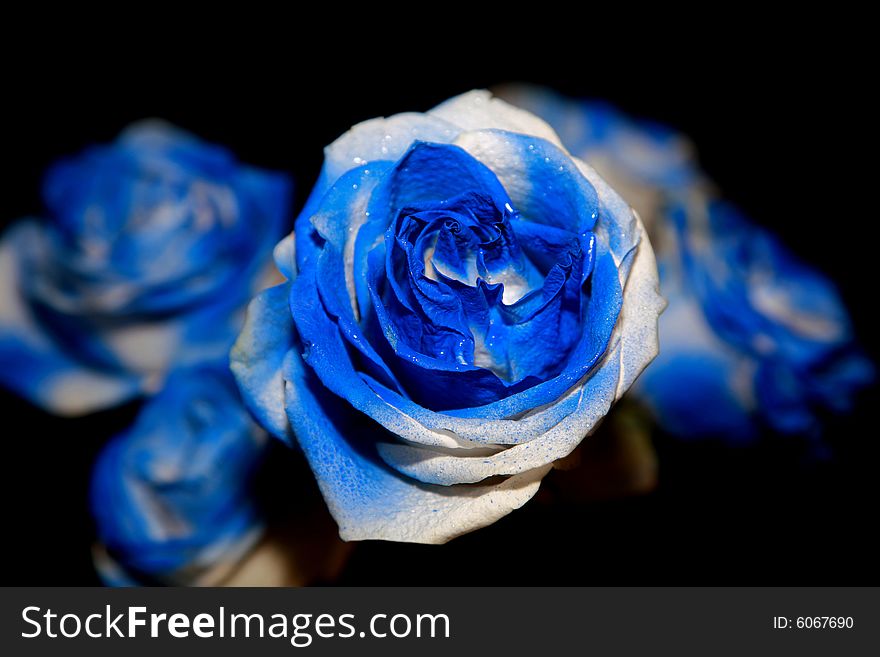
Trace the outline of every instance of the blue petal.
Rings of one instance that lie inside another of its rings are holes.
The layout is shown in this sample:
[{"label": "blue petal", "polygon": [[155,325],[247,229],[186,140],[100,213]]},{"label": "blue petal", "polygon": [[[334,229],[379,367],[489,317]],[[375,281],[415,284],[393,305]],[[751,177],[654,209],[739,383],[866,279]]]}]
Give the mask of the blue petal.
[{"label": "blue petal", "polygon": [[597,368],[578,388],[569,393],[568,398],[576,401],[576,408],[545,433],[528,442],[517,444],[493,454],[478,453],[472,456],[462,453],[449,454],[445,451],[427,449],[422,446],[415,447],[399,443],[379,443],[379,453],[387,463],[404,474],[426,483],[445,485],[476,483],[490,477],[517,475],[548,465],[570,454],[606,414],[617,397],[620,372],[620,348],[616,347],[608,353],[601,367]]},{"label": "blue petal", "polygon": [[367,308],[366,304],[357,302],[357,282],[364,277],[361,272],[367,265],[357,263],[362,254],[357,252],[355,238],[377,219],[371,219],[363,208],[386,167],[380,161],[371,170],[363,167],[348,172],[326,193],[321,209],[309,217],[302,215],[299,219],[299,268],[317,268],[316,278],[318,290],[324,307],[333,317],[349,343],[365,357],[367,367],[377,376],[382,378],[390,385],[397,385],[393,375],[365,337],[358,324],[361,308]]},{"label": "blue petal", "polygon": [[510,196],[512,204],[524,219],[581,233],[592,230],[599,213],[599,200],[595,188],[584,176],[568,154],[554,144],[537,137],[493,130],[485,130],[462,134],[455,142],[476,158],[490,167]]},{"label": "blue petal", "polygon": [[591,288],[584,312],[585,319],[580,340],[573,348],[563,369],[553,378],[501,399],[470,408],[461,407],[446,412],[457,417],[497,419],[515,416],[536,407],[553,402],[559,398],[587,374],[606,352],[623,302],[623,296],[617,268],[609,254],[600,251],[597,255],[591,280]]},{"label": "blue petal", "polygon": [[317,260],[324,242],[334,245],[346,262],[344,280],[349,294],[358,313],[368,308],[368,295],[362,280],[366,267],[366,247],[372,248],[372,242],[384,235],[389,219],[385,214],[371,215],[366,206],[368,200],[392,163],[379,161],[366,166],[357,167],[341,176],[334,185],[317,195],[317,186],[297,219],[295,226],[295,255],[297,268],[301,270]]},{"label": "blue petal", "polygon": [[344,540],[374,539],[426,543],[443,543],[457,536],[490,524],[523,504],[534,495],[548,467],[539,468],[497,483],[462,487],[429,486],[400,475],[382,463],[375,451],[375,438],[384,432],[379,426],[364,425],[363,416],[353,412],[330,394],[297,357],[287,363],[287,404],[291,423]]},{"label": "blue petal", "polygon": [[458,198],[465,191],[480,197],[491,199],[499,209],[511,203],[506,190],[492,170],[457,146],[448,144],[429,143],[416,141],[395,165],[381,185],[376,190],[371,198],[369,208],[371,215],[384,216],[389,219],[405,208],[423,209],[425,203],[433,204]]},{"label": "blue petal", "polygon": [[295,333],[288,303],[291,284],[287,283],[266,289],[254,299],[249,306],[245,324],[230,354],[230,364],[244,402],[264,427],[274,435],[289,444],[293,442],[284,406],[284,382],[282,376],[282,366],[287,353],[295,345]]},{"label": "blue petal", "polygon": [[319,294],[325,310],[335,321],[338,328],[347,341],[363,356],[362,363],[365,369],[391,386],[400,389],[395,376],[364,334],[355,319],[348,298],[344,298],[344,291],[338,282],[344,275],[345,265],[342,254],[338,253],[333,245],[327,243],[324,247],[317,264],[316,280]]}]

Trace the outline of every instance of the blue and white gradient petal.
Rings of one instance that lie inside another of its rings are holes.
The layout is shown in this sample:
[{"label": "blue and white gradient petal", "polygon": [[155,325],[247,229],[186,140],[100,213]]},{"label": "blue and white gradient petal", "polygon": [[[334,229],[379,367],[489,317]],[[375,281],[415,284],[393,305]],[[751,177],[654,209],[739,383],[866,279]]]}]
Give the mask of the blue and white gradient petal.
[{"label": "blue and white gradient petal", "polygon": [[530,499],[555,461],[569,454],[590,432],[657,353],[657,318],[663,307],[653,253],[642,224],[622,199],[590,167],[569,155],[547,123],[479,90],[452,99],[425,114],[403,114],[358,124],[326,149],[322,174],[295,226],[295,238],[281,243],[275,253],[289,281],[262,293],[251,305],[244,329],[232,353],[232,367],[245,399],[261,422],[284,441],[294,436],[307,457],[344,540],[374,539],[438,544],[498,520]]},{"label": "blue and white gradient petal", "polygon": [[100,544],[95,562],[104,581],[112,585],[132,585],[154,583],[186,585],[215,583],[225,577],[262,534],[262,522],[253,488],[255,474],[265,454],[268,437],[249,417],[228,369],[218,366],[175,371],[160,394],[149,400],[130,429],[113,439],[99,455],[92,478],[91,504]]},{"label": "blue and white gradient petal", "polygon": [[[595,100],[573,100],[545,88],[526,85],[506,85],[494,91],[502,98],[543,118],[555,129],[566,148],[573,154],[593,167],[638,213],[654,241],[654,222],[662,212],[668,194],[674,194],[708,186],[708,182],[700,171],[694,146],[686,137],[664,125],[647,120],[631,118],[609,103]],[[655,240],[654,251],[661,252],[661,247]]]},{"label": "blue and white gradient petal", "polygon": [[78,415],[109,407],[141,394],[156,391],[169,368],[223,359],[241,325],[243,305],[265,283],[267,256],[284,229],[291,188],[285,176],[240,165],[226,149],[203,142],[167,124],[151,121],[131,125],[113,144],[92,147],[49,168],[42,191],[48,212],[47,220],[22,220],[7,230],[0,245],[0,383],[49,411],[60,415]]},{"label": "blue and white gradient petal", "polygon": [[728,204],[718,200],[712,185],[700,171],[693,148],[685,138],[668,128],[630,118],[606,104],[568,99],[545,89],[511,85],[498,91],[504,98],[541,116],[557,130],[567,148],[598,169],[618,190],[643,218],[658,254],[662,291],[670,304],[660,321],[661,353],[632,391],[649,404],[665,430],[685,438],[716,437],[743,443],[753,440],[765,426],[782,433],[818,434],[823,414],[850,410],[858,390],[872,381],[876,372],[857,345],[846,309],[833,285],[817,271],[797,260],[779,241]]}]

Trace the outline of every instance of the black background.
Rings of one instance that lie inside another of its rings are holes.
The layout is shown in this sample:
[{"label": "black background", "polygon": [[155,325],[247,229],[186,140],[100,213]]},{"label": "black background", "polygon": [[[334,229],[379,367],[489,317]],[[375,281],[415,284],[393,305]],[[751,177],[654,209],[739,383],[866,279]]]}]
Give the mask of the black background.
[{"label": "black background", "polygon": [[[3,50],[1,222],[41,212],[39,189],[42,172],[54,158],[112,138],[131,120],[157,115],[232,149],[243,161],[287,171],[295,177],[300,205],[318,173],[323,147],[357,121],[407,110],[425,110],[457,92],[514,80],[542,83],[572,95],[608,99],[633,114],[666,122],[694,138],[703,166],[726,194],[756,220],[778,232],[793,250],[836,280],[863,343],[877,363],[876,272],[876,190],[867,181],[867,168],[857,155],[874,135],[860,89],[873,82],[858,70],[864,52],[828,41],[832,26],[805,33],[794,23],[758,32],[735,29],[722,39],[720,18],[680,35],[659,30],[649,41],[619,25],[583,24],[578,37],[563,37],[543,24],[512,31],[493,25],[443,24],[439,35],[390,25],[337,35],[328,22],[277,26],[271,33],[241,25],[242,33],[202,30],[197,43],[186,30],[129,40],[124,29],[88,37],[72,28],[63,40],[43,33]],[[854,414],[830,421],[825,438],[835,451],[832,461],[809,465],[797,443],[772,436],[756,447],[735,449],[709,444],[683,445],[657,435],[662,480],[656,493],[641,498],[576,506],[529,504],[491,527],[438,547],[361,543],[340,580],[347,584],[861,584],[877,583],[877,432],[871,416],[880,398],[876,388],[865,392]],[[56,420],[1,391],[4,584],[96,584],[88,552],[93,532],[86,502],[89,468],[101,444],[131,421],[138,404],[76,420]],[[291,464],[304,486],[314,487],[307,473],[289,455]]]}]

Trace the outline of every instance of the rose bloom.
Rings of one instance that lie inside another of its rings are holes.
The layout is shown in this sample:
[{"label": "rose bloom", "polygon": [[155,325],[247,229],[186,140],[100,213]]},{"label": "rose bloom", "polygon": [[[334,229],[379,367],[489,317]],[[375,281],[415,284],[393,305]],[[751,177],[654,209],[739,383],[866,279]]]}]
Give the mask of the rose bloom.
[{"label": "rose bloom", "polygon": [[262,293],[250,306],[248,321],[232,353],[232,367],[246,401],[263,424],[281,439],[301,445],[343,538],[439,543],[496,521],[531,498],[554,463],[576,449],[657,353],[657,318],[663,306],[653,252],[642,225],[626,203],[592,168],[570,155],[546,123],[479,90],[449,100],[425,114],[409,113],[360,123],[328,147],[321,175],[290,236],[276,248],[276,262],[289,281]]},{"label": "rose bloom", "polygon": [[130,125],[114,143],[95,146],[51,166],[44,180],[43,195],[48,212],[46,219],[22,219],[5,232],[0,249],[0,383],[53,414],[78,415],[100,410],[159,389],[171,369],[212,361],[224,361],[243,319],[243,310],[250,297],[265,286],[269,253],[274,242],[283,234],[292,186],[285,176],[242,165],[226,150],[157,120]]}]

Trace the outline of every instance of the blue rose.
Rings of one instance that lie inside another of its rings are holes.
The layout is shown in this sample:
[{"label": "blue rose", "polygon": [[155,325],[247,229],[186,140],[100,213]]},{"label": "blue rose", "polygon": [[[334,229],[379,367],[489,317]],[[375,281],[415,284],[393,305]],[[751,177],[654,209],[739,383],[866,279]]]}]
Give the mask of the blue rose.
[{"label": "blue rose", "polygon": [[268,252],[283,231],[291,185],[284,176],[240,165],[229,152],[160,122],[135,123],[112,144],[90,148],[76,157],[59,162],[48,171],[43,190],[50,221],[23,220],[6,232],[0,249],[0,382],[53,413],[72,415],[99,410],[160,387],[163,376],[172,367],[224,358],[243,320],[243,307],[254,292],[264,287]]},{"label": "blue rose", "polygon": [[276,248],[276,262],[290,281],[261,293],[250,306],[247,323],[232,352],[232,366],[246,401],[267,428],[288,442],[294,436],[303,449],[343,538],[440,543],[498,520],[530,499],[553,464],[576,448],[655,355],[657,318],[662,308],[653,253],[642,226],[622,199],[589,167],[567,153],[548,124],[479,90],[452,99],[425,114],[402,114],[357,125],[327,148],[320,179],[295,225],[295,234]]},{"label": "blue rose", "polygon": [[658,254],[662,291],[669,304],[660,321],[661,353],[632,391],[647,402],[665,430],[683,437],[713,436],[741,442],[753,439],[764,426],[783,433],[816,434],[823,413],[849,411],[858,390],[872,380],[875,372],[857,345],[845,307],[831,282],[796,258],[768,232],[756,226],[734,208],[716,198],[711,184],[700,171],[690,142],[668,128],[631,119],[605,104],[569,100],[546,90],[524,87],[507,87],[500,92],[512,102],[538,114],[556,128],[567,147],[594,166],[617,187],[643,218]]},{"label": "blue rose", "polygon": [[697,193],[682,203],[671,202],[662,218],[670,232],[661,265],[662,287],[670,306],[661,323],[662,353],[636,390],[670,431],[685,437],[713,435],[739,441],[753,439],[763,426],[782,433],[817,434],[823,413],[850,411],[858,390],[873,380],[874,369],[856,344],[848,315],[832,283],[797,259],[768,232],[752,224],[732,206]]},{"label": "blue rose", "polygon": [[99,456],[93,472],[91,502],[99,543],[95,556],[99,572],[107,584],[124,585],[143,583],[188,584],[213,584],[223,579],[262,534],[262,522],[253,489],[254,475],[264,455],[268,437],[251,419],[241,402],[232,376],[224,366],[206,366],[174,371],[162,391],[148,401],[131,428],[110,441]]}]

